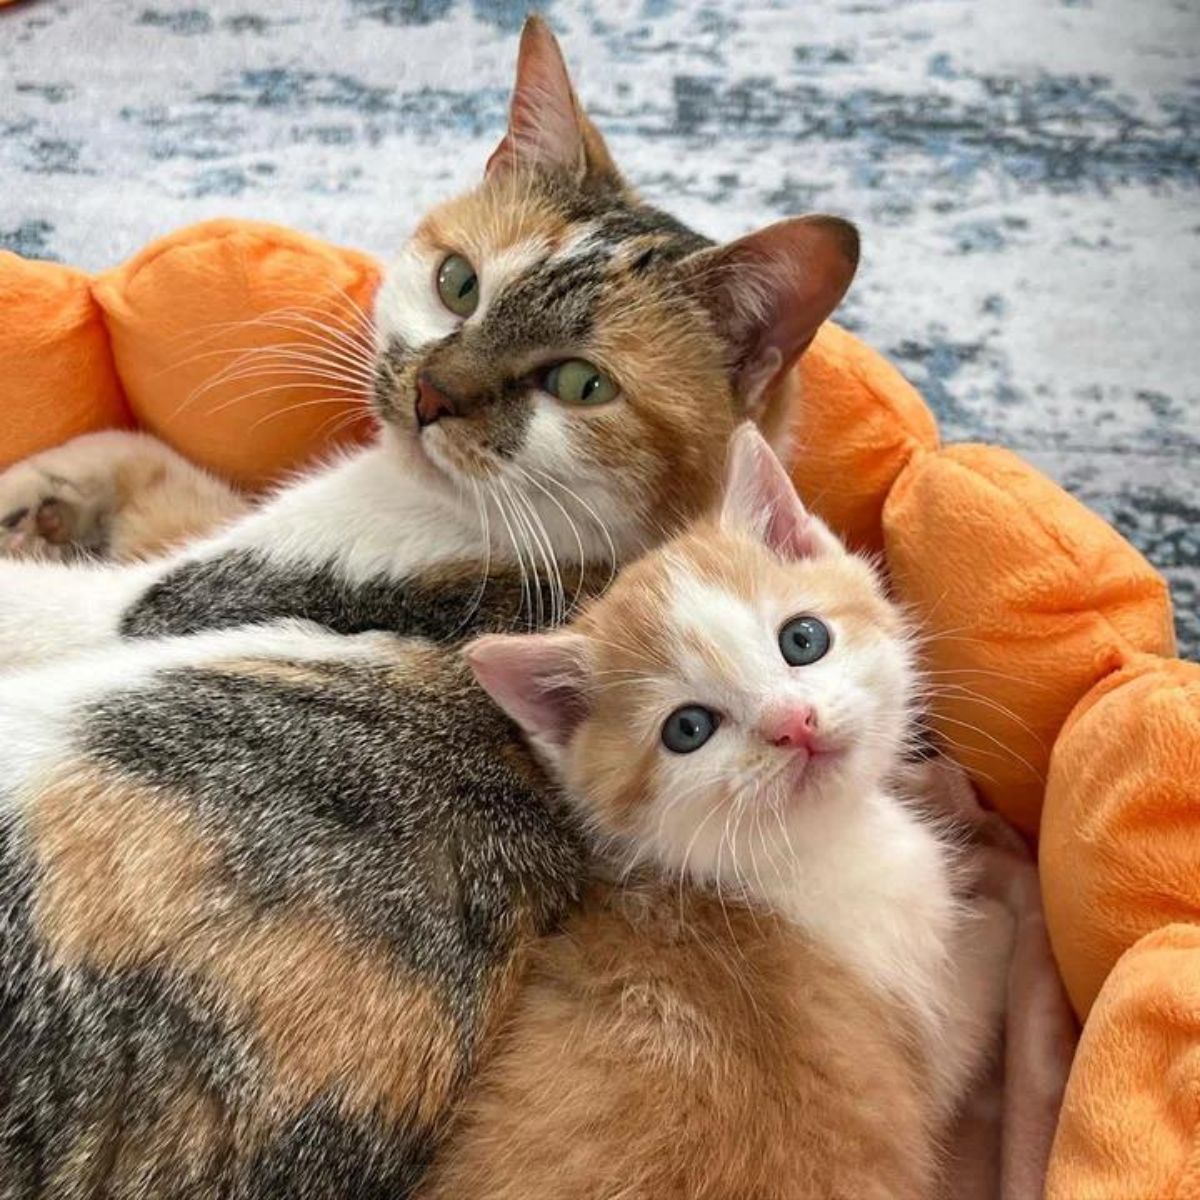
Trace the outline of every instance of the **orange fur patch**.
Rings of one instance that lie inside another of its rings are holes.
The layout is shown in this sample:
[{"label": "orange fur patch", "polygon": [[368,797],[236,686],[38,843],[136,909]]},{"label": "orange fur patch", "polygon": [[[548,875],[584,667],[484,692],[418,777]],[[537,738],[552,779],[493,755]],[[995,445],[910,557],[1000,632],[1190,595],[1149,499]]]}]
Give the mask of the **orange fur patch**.
[{"label": "orange fur patch", "polygon": [[85,764],[60,777],[32,800],[30,823],[42,874],[35,908],[38,926],[60,964],[114,969],[148,965],[172,968],[207,982],[233,1022],[253,1035],[271,1068],[273,1107],[294,1113],[329,1089],[335,1090],[347,1115],[433,1123],[446,1111],[459,1067],[459,1045],[453,1021],[429,987],[398,970],[381,948],[350,943],[329,916],[294,909],[284,914],[251,912],[222,874],[220,852],[170,796]]},{"label": "orange fur patch", "polygon": [[906,1031],[872,992],[783,922],[693,892],[649,885],[624,891],[599,888],[565,932],[537,949],[531,977],[491,1060],[484,1068],[421,1200],[525,1200],[594,1200],[618,1196],[639,1200],[727,1200],[739,1196],[761,1200],[927,1200],[932,1191],[936,1157],[925,1085],[906,1047]]}]

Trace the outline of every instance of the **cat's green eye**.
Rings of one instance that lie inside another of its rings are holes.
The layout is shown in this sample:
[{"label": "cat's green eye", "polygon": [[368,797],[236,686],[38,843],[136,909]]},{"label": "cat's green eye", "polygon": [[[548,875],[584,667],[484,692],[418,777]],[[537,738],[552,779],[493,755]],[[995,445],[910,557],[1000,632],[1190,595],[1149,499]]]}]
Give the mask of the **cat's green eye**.
[{"label": "cat's green eye", "polygon": [[469,317],[476,309],[479,297],[479,283],[477,274],[469,262],[462,255],[452,254],[443,260],[437,275],[437,289],[440,298],[447,309],[463,318]]},{"label": "cat's green eye", "polygon": [[546,391],[565,404],[576,406],[593,406],[605,404],[615,399],[618,394],[618,387],[611,378],[587,360],[571,359],[552,367],[546,374],[543,385]]}]

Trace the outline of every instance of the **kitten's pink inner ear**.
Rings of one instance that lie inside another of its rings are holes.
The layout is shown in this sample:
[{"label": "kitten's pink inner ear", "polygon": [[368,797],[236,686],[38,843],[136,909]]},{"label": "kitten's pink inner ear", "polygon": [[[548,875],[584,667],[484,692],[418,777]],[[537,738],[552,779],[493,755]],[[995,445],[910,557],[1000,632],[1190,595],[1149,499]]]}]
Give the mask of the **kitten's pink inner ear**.
[{"label": "kitten's pink inner ear", "polygon": [[729,528],[750,531],[781,557],[796,560],[815,556],[840,545],[818,519],[809,514],[800,500],[785,469],[762,435],[748,422],[735,431],[730,447],[721,512],[721,524]]},{"label": "kitten's pink inner ear", "polygon": [[689,279],[734,352],[734,384],[748,415],[754,417],[779,376],[790,368],[840,302],[854,277],[859,255],[859,237],[853,225],[836,217],[817,215],[783,220],[722,247],[700,252],[683,264]]},{"label": "kitten's pink inner ear", "polygon": [[484,636],[467,645],[464,654],[479,684],[506,713],[530,735],[564,747],[587,712],[588,647],[586,639],[577,634],[560,632],[544,634]]},{"label": "kitten's pink inner ear", "polygon": [[520,165],[560,168],[581,176],[587,165],[582,117],[558,43],[550,29],[540,17],[530,16],[523,27],[518,54],[517,75],[511,102],[507,133],[488,161],[486,172],[489,177],[509,171]]}]

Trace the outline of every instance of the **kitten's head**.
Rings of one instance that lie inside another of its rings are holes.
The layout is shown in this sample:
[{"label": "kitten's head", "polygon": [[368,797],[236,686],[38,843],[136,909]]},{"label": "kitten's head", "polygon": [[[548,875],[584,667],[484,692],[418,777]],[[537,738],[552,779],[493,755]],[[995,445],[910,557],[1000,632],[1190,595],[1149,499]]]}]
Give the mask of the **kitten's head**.
[{"label": "kitten's head", "polygon": [[578,104],[556,41],[545,24],[531,17],[522,34],[509,126],[478,188],[427,215],[387,275],[376,305],[378,348],[376,406],[386,425],[416,444],[437,473],[463,489],[520,492],[554,533],[565,506],[580,526],[602,521],[626,553],[697,514],[711,501],[731,432],[744,416],[781,427],[772,403],[787,372],[843,295],[855,271],[859,244],[852,225],[822,215],[784,221],[720,248],[639,199],[622,180],[600,136]]},{"label": "kitten's head", "polygon": [[776,456],[750,426],[734,437],[721,511],[629,566],[606,594],[567,629],[549,634],[481,638],[466,651],[480,684],[521,726],[597,831],[637,856],[704,877],[719,872],[723,844],[731,855],[749,836],[778,840],[780,829],[818,832],[842,809],[872,794],[901,761],[916,677],[906,627],[869,563],[847,552],[827,528],[804,510]]}]

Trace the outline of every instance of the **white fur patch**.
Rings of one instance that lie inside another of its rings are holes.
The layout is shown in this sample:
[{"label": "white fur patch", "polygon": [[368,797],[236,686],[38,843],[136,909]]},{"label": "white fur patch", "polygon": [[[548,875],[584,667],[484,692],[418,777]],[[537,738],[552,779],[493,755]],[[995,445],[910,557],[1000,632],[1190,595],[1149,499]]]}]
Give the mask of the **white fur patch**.
[{"label": "white fur patch", "polygon": [[135,688],[161,671],[235,658],[316,661],[358,661],[379,656],[391,639],[384,635],[338,636],[308,622],[294,621],[172,638],[134,641],[96,650],[38,668],[0,676],[0,778],[15,789],[15,795],[29,794],[42,776],[72,758],[80,708],[120,688]]},{"label": "white fur patch", "polygon": [[376,300],[375,313],[378,345],[382,348],[397,337],[405,346],[416,349],[448,337],[458,327],[459,318],[444,307],[437,295],[435,277],[443,252],[410,241],[388,270]]}]

